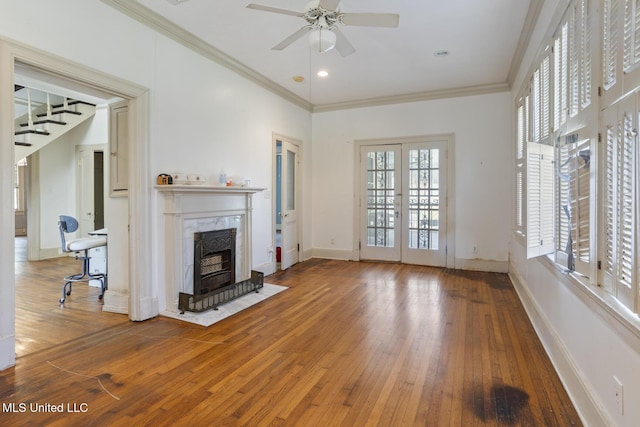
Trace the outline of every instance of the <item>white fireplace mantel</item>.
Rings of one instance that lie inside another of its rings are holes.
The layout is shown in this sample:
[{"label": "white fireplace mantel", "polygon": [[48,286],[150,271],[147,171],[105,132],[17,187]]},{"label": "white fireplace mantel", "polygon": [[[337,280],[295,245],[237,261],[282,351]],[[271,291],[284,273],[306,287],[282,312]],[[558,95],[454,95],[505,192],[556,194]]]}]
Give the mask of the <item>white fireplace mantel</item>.
[{"label": "white fireplace mantel", "polygon": [[166,258],[165,271],[167,283],[166,290],[166,309],[170,311],[178,311],[178,296],[180,292],[191,293],[193,288],[193,245],[194,233],[229,228],[236,228],[236,282],[250,278],[252,263],[252,241],[251,234],[252,194],[265,190],[261,188],[209,186],[205,185],[160,185],[155,187],[162,196],[162,203],[161,207],[164,220],[164,253]]}]

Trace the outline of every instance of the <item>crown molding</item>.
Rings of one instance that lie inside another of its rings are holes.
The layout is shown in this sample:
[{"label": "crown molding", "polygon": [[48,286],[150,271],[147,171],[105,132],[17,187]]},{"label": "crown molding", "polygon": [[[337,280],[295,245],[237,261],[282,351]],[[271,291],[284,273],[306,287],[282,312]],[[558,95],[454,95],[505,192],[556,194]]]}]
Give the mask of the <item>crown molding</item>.
[{"label": "crown molding", "polygon": [[501,83],[404,94],[385,97],[380,97],[336,103],[315,105],[281,86],[232,57],[209,44],[134,0],[99,0],[129,17],[139,22],[228,69],[310,112],[322,112],[385,105],[425,101],[439,99],[477,95],[507,91],[511,89],[511,79],[520,63],[532,29],[539,14],[543,0],[532,0],[527,17],[527,33],[520,38],[517,51],[509,73],[509,78],[507,82]]},{"label": "crown molding", "polygon": [[423,92],[398,95],[337,103],[318,105],[313,108],[313,112],[324,112],[356,108],[415,102],[477,95],[502,92],[510,90],[510,85],[506,82],[486,85],[482,85]]},{"label": "crown molding", "polygon": [[121,12],[127,16],[141,23],[209,59],[227,68],[245,78],[295,104],[309,111],[313,110],[313,105],[309,102],[272,81],[239,61],[207,43],[193,34],[185,30],[136,1],[130,0],[100,0],[105,4]]},{"label": "crown molding", "polygon": [[520,37],[512,60],[507,80],[510,86],[513,86],[515,79],[520,68],[527,49],[531,41],[531,37],[540,16],[541,11],[544,4],[544,0],[531,0]]}]

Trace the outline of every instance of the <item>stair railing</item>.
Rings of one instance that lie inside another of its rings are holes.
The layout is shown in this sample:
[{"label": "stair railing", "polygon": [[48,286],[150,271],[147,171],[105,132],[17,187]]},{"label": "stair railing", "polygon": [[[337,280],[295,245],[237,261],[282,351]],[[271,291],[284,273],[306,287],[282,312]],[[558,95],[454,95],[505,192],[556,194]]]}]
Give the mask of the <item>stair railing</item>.
[{"label": "stair railing", "polygon": [[28,112],[27,129],[32,130],[34,130],[34,127],[32,115],[31,95],[31,91],[28,87],[27,90],[27,106]]}]

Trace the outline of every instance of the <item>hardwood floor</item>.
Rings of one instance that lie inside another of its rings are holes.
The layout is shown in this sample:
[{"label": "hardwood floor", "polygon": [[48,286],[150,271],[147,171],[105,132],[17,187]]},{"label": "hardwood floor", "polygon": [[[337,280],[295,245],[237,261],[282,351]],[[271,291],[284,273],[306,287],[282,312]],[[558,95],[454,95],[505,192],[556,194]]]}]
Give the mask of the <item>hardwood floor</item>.
[{"label": "hardwood floor", "polygon": [[15,246],[16,294],[16,356],[20,357],[99,331],[105,327],[128,322],[127,315],[102,312],[102,302],[98,299],[100,288],[90,287],[83,283],[74,285],[72,294],[61,308],[58,302],[62,294],[63,276],[81,272],[81,262],[71,257],[64,257],[34,262],[27,262],[27,250],[26,237],[17,237]]},{"label": "hardwood floor", "polygon": [[[208,328],[160,317],[143,322],[117,322],[19,358],[17,366],[0,373],[1,425],[108,425],[112,426],[173,425],[398,426],[555,426],[582,425],[578,416],[542,348],[506,274],[455,271],[407,265],[310,260],[266,278],[269,283],[288,285],[289,289]],[[26,412],[9,412],[10,404]]]}]

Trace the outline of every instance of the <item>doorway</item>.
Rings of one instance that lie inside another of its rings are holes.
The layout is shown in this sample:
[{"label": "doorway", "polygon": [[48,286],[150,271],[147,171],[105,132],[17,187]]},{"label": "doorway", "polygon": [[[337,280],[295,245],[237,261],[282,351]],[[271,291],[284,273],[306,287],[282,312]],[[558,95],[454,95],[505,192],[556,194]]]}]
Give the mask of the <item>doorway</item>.
[{"label": "doorway", "polygon": [[276,258],[276,270],[285,270],[298,262],[300,249],[299,238],[300,198],[299,183],[301,151],[301,144],[294,140],[274,135],[274,151],[275,155],[274,164],[275,168],[274,173],[275,186],[274,219]]},{"label": "doorway", "polygon": [[449,155],[450,138],[425,138],[391,141],[390,145],[379,141],[362,141],[359,146],[359,239],[360,259],[366,260],[387,261],[434,266],[448,266],[448,246],[453,243],[449,226],[450,210],[448,194],[450,174]]},{"label": "doorway", "polygon": [[104,152],[107,146],[99,145],[83,145],[77,147],[77,170],[79,234],[81,236],[86,236],[89,232],[105,227],[105,207],[104,198],[105,194],[104,187],[105,183],[104,176]]}]

